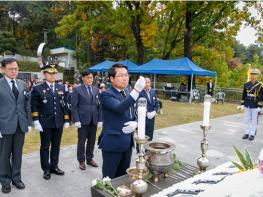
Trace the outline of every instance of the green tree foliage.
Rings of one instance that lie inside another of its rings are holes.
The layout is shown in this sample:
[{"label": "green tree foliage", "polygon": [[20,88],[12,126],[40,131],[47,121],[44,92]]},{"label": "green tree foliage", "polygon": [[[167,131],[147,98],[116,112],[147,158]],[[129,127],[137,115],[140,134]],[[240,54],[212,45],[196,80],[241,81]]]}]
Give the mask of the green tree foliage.
[{"label": "green tree foliage", "polygon": [[0,54],[7,53],[15,53],[16,51],[16,40],[12,33],[8,32],[1,32],[0,30]]},{"label": "green tree foliage", "polygon": [[[245,47],[234,39],[242,24],[243,25],[251,26],[258,30],[258,45],[263,39],[261,33],[263,28],[260,24],[262,9],[261,3],[256,1],[248,2],[184,1],[115,1],[111,2],[103,1],[75,1],[67,2],[49,1],[45,2],[39,1],[27,1],[11,2],[0,2],[0,24],[2,32],[8,32],[8,36],[4,38],[1,32],[0,47],[2,51],[17,51],[21,54],[34,55],[39,44],[43,39],[43,31],[48,29],[48,48],[63,46],[74,48],[76,52],[74,56],[77,60],[80,69],[84,69],[89,66],[107,59],[111,60],[130,59],[140,64],[153,58],[172,59],[184,56],[192,58],[194,62],[207,69],[218,72],[218,84],[223,87],[241,87],[246,78],[246,74],[249,64],[260,69],[263,62],[262,51],[262,46],[256,45]],[[203,77],[197,77],[197,83],[204,83],[207,79]],[[259,14],[256,15],[250,12],[251,7]],[[15,39],[15,46],[13,40]]]}]

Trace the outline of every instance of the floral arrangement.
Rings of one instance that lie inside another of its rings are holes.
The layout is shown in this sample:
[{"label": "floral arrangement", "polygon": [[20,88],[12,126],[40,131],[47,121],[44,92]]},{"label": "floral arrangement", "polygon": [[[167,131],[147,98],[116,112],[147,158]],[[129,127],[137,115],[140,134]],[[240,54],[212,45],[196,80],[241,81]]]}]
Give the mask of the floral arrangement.
[{"label": "floral arrangement", "polygon": [[106,178],[101,179],[103,180],[99,179],[94,179],[92,182],[92,186],[93,186],[106,192],[114,197],[118,197],[118,193],[116,189],[112,186],[111,179],[108,177],[104,177]]},{"label": "floral arrangement", "polygon": [[257,166],[260,172],[263,173],[263,148],[262,148],[259,155],[258,160],[259,158],[259,162]]},{"label": "floral arrangement", "polygon": [[233,147],[239,160],[240,160],[240,163],[239,163],[232,161],[232,162],[240,171],[244,171],[254,169],[256,167],[255,163],[253,163],[249,154],[247,150],[246,149],[244,154],[242,153],[241,152],[237,147],[233,145]]}]

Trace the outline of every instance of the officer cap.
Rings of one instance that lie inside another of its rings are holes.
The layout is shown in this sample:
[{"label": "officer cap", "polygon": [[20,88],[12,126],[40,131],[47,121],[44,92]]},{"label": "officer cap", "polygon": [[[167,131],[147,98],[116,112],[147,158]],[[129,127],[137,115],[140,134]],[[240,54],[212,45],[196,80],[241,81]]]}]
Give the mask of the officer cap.
[{"label": "officer cap", "polygon": [[45,74],[45,72],[52,73],[57,73],[58,71],[57,72],[58,60],[55,58],[49,57],[47,62],[41,69]]},{"label": "officer cap", "polygon": [[250,73],[253,74],[260,75],[261,73],[259,69],[256,69],[252,68],[251,70],[250,68]]}]

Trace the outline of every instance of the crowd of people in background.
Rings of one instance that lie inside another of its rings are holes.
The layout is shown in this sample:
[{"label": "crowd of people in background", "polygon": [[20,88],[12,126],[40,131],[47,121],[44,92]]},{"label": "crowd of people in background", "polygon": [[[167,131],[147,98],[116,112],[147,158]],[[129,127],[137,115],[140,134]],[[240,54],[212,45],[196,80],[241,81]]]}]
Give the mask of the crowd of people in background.
[{"label": "crowd of people in background", "polygon": [[[153,140],[154,120],[158,110],[157,98],[155,92],[151,87],[151,82],[149,78],[140,76],[133,87],[131,83],[127,67],[118,63],[109,70],[109,73],[102,74],[98,73],[94,76],[90,70],[74,73],[74,83],[57,79],[57,65],[51,62],[49,62],[41,68],[45,80],[41,81],[37,78],[30,80],[22,80],[18,79],[19,66],[17,60],[13,58],[7,58],[2,63],[2,69],[5,75],[0,81],[0,96],[9,100],[2,100],[0,114],[5,118],[0,119],[0,164],[0,180],[2,187],[2,193],[9,193],[11,190],[11,182],[18,189],[24,189],[25,185],[21,177],[21,164],[25,133],[31,130],[31,127],[34,126],[35,131],[39,133],[40,139],[40,165],[43,172],[43,178],[48,181],[52,174],[62,176],[66,173],[59,166],[59,159],[60,147],[63,130],[68,128],[71,123],[77,128],[78,134],[77,152],[76,156],[80,170],[85,170],[87,165],[94,167],[98,167],[97,162],[93,160],[97,128],[102,128],[102,132],[98,143],[99,147],[102,151],[102,176],[113,178],[124,175],[130,164],[133,144],[132,136],[137,127],[136,103],[138,98],[142,97],[146,98],[147,102],[146,133],[149,137],[149,140]],[[9,116],[3,116],[6,112],[4,111],[9,111]],[[12,149],[13,144],[17,144],[16,149]],[[9,117],[13,117],[11,121]]]}]

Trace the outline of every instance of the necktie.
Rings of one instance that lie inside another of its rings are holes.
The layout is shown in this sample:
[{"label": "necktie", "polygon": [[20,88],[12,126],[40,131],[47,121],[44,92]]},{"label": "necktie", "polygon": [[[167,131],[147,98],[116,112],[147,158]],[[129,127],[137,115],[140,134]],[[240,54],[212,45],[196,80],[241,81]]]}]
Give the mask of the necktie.
[{"label": "necktie", "polygon": [[151,99],[150,92],[148,89],[146,92],[150,103],[151,103]]},{"label": "necktie", "polygon": [[92,97],[92,93],[91,88],[92,87],[88,86],[88,92],[90,97]]},{"label": "necktie", "polygon": [[16,99],[18,98],[19,93],[17,87],[15,85],[15,81],[13,80],[11,80],[12,84],[12,91]]},{"label": "necktie", "polygon": [[54,93],[54,85],[52,84],[51,83],[50,88],[53,95]]},{"label": "necktie", "polygon": [[120,92],[124,99],[125,98],[126,98],[125,92],[124,91],[120,91]]}]

